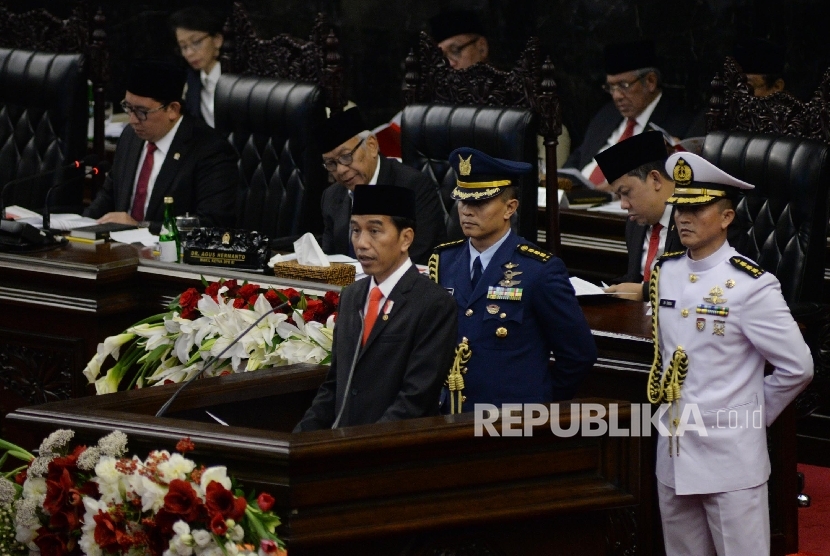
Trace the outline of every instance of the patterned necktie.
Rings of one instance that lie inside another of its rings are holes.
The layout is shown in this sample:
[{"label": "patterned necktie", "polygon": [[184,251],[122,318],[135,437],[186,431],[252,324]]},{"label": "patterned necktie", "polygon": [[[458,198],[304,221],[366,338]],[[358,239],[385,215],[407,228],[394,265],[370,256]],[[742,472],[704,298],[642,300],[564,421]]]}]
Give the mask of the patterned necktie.
[{"label": "patterned necktie", "polygon": [[481,277],[482,273],[482,266],[481,262],[480,257],[476,257],[473,263],[472,277],[471,280],[472,288],[475,289]]},{"label": "patterned necktie", "polygon": [[[635,127],[637,122],[635,118],[628,118],[625,129],[617,142],[618,143],[627,139],[633,136]],[[593,184],[598,185],[602,184],[605,180],[605,177],[602,172],[601,168],[597,165],[592,172],[589,179]]]},{"label": "patterned necktie", "polygon": [[369,302],[367,312],[364,319],[364,328],[362,341],[362,345],[365,345],[370,335],[372,329],[378,317],[380,300],[382,299],[383,295],[379,287],[374,287],[371,291],[369,297]]},{"label": "patterned necktie", "polygon": [[647,283],[650,279],[652,266],[658,250],[660,241],[660,232],[663,227],[659,222],[652,226],[652,230],[651,232],[643,276],[643,281]]},{"label": "patterned necktie", "polygon": [[147,142],[147,152],[139,173],[131,214],[133,219],[141,223],[145,218],[145,205],[147,197],[147,191],[149,183],[149,179],[153,169],[154,161],[153,153],[158,149],[154,142]]}]

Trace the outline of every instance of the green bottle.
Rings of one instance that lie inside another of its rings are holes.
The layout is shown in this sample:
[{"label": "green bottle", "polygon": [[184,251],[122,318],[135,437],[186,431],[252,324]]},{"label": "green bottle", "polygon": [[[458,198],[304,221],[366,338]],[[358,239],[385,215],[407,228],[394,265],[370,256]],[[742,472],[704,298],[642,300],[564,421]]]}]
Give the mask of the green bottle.
[{"label": "green bottle", "polygon": [[180,262],[181,258],[181,251],[180,238],[176,223],[173,204],[174,202],[172,197],[164,197],[165,206],[164,217],[159,237],[159,249],[160,253],[159,260],[163,262]]}]

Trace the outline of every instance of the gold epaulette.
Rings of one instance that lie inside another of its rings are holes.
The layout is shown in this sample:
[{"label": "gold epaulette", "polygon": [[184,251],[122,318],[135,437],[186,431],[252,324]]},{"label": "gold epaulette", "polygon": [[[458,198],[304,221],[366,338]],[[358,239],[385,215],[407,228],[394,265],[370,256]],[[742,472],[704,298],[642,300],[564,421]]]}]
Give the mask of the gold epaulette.
[{"label": "gold epaulette", "polygon": [[766,271],[759,267],[754,262],[739,256],[734,256],[730,258],[730,263],[737,268],[745,272],[756,279],[763,275]]},{"label": "gold epaulette", "polygon": [[532,245],[526,244],[519,244],[516,249],[519,253],[530,257],[540,261],[544,263],[550,260],[553,256],[553,254],[546,251],[541,250],[536,247]]},{"label": "gold epaulette", "polygon": [[684,255],[685,255],[686,251],[684,250],[680,250],[682,251],[677,251],[665,253],[657,260],[668,260],[678,258]]}]

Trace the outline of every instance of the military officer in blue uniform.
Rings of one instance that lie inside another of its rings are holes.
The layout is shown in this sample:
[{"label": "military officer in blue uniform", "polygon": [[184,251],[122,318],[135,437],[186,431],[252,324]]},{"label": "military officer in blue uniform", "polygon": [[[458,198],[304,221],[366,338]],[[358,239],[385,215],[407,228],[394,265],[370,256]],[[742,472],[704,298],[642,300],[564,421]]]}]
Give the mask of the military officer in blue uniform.
[{"label": "military officer in blue uniform", "polygon": [[[676,180],[674,194],[666,201],[675,206],[674,218],[684,250],[666,254],[659,261],[648,285],[656,352],[648,384],[648,398],[666,410],[661,418],[664,434],[659,436],[656,469],[660,509],[667,555],[705,556],[758,555],[770,554],[770,531],[767,486],[770,469],[765,430],[810,381],[814,372],[811,354],[785,302],[777,279],[737,253],[727,240],[727,230],[735,217],[734,200],[741,189],[752,189],[752,185],[732,177],[696,154],[684,152],[671,155],[666,162],[666,172]],[[765,362],[772,364],[773,372],[765,377]],[[696,427],[679,434],[684,423]]]},{"label": "military officer in blue uniform", "polygon": [[460,223],[466,239],[439,245],[429,261],[430,276],[454,296],[458,310],[458,348],[455,364],[448,380],[450,412],[473,411],[475,403],[487,403],[499,406],[506,403],[547,403],[572,398],[598,355],[590,329],[578,304],[565,267],[561,260],[516,235],[511,229],[511,218],[520,204],[512,178],[532,170],[531,164],[498,159],[472,148],[461,148],[452,152],[449,160],[457,175],[457,184],[451,195],[457,202]]}]

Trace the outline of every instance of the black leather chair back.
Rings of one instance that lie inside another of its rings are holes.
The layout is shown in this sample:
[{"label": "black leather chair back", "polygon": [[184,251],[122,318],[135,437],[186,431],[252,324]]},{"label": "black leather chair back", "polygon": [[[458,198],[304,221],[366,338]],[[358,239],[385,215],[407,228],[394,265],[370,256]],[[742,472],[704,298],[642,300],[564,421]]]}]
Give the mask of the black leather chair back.
[{"label": "black leather chair back", "polygon": [[[57,54],[0,48],[0,188],[12,180],[58,169],[74,160],[83,158],[87,150],[88,99],[84,56],[80,54]],[[6,205],[16,204],[37,211],[43,209],[46,193],[50,187],[80,176],[78,171],[60,171],[11,186],[5,195]],[[49,204],[54,212],[81,212],[83,195],[83,180],[76,178],[65,186],[54,190]]]},{"label": "black leather chair back", "polygon": [[322,165],[321,155],[315,141],[315,131],[326,119],[324,95],[318,86],[279,79],[222,74],[215,90],[215,115],[216,129],[228,138],[239,154],[240,188],[237,198],[236,217],[238,227],[267,234],[272,239],[296,236],[306,232],[321,233],[323,228],[320,206],[322,192],[327,184],[327,174]]},{"label": "black leather chair back", "polygon": [[517,232],[527,240],[536,242],[538,170],[537,139],[538,127],[537,117],[528,110],[517,108],[458,106],[430,104],[411,104],[403,110],[401,129],[401,145],[403,162],[428,175],[435,184],[449,212],[448,236],[452,240],[463,236],[458,225],[458,215],[450,194],[456,183],[457,176],[448,162],[449,155],[455,148],[468,147],[477,149],[494,157],[531,163],[534,169],[522,178],[519,185],[520,206],[518,212]]},{"label": "black leather chair back", "polygon": [[753,259],[764,269],[776,275],[781,284],[783,294],[788,303],[817,302],[821,300],[821,290],[824,277],[826,240],[828,217],[828,191],[830,187],[830,171],[827,146],[814,140],[753,134],[742,132],[715,132],[706,136],[702,156],[723,170],[756,186],[739,203],[736,211],[738,224],[745,232],[743,244],[739,249],[744,255]]}]

